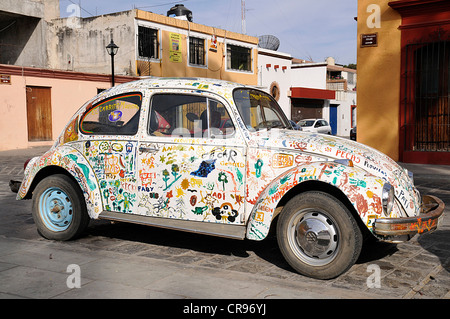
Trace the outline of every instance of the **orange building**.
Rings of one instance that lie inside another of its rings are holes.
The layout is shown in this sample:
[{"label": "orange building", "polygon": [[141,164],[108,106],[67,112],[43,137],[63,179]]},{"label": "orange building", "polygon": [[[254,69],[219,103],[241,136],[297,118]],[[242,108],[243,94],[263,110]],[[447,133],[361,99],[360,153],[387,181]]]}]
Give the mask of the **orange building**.
[{"label": "orange building", "polygon": [[357,131],[358,141],[378,149],[398,161],[415,163],[450,164],[450,0],[399,0],[395,1],[373,0],[358,0],[358,51],[357,55],[358,73],[358,103],[357,114],[358,122]]}]

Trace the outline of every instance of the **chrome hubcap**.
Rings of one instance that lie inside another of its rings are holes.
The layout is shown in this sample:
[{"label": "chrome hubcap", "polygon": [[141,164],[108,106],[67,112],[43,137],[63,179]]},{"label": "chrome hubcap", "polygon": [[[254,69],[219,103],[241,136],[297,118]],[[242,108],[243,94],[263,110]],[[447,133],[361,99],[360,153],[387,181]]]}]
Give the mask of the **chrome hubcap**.
[{"label": "chrome hubcap", "polygon": [[339,248],[339,234],[337,229],[333,220],[324,213],[317,210],[307,209],[298,212],[291,220],[289,226],[289,243],[296,256],[304,262],[310,265],[319,266],[325,265],[333,260]]}]

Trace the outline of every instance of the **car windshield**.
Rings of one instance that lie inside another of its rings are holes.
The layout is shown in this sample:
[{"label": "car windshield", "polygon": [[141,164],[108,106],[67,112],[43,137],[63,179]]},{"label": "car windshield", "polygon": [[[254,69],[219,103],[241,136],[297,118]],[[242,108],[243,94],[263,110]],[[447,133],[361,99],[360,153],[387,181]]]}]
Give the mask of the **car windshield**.
[{"label": "car windshield", "polygon": [[288,120],[278,104],[269,94],[255,89],[243,88],[234,90],[233,95],[234,101],[244,122],[248,129],[255,130],[277,128],[286,128],[290,129],[292,128]]},{"label": "car windshield", "polygon": [[303,120],[298,123],[301,127],[306,127],[315,125],[314,124],[315,120]]}]

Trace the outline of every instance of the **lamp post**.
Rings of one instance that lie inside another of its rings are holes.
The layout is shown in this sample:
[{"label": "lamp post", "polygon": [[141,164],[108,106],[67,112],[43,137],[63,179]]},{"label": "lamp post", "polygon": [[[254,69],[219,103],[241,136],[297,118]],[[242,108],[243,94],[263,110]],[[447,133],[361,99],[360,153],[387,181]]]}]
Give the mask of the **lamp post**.
[{"label": "lamp post", "polygon": [[113,41],[112,37],[111,36],[111,41],[106,47],[106,49],[108,53],[111,57],[111,61],[112,77],[112,86],[116,85],[115,84],[114,71],[114,56],[116,55],[119,48]]}]

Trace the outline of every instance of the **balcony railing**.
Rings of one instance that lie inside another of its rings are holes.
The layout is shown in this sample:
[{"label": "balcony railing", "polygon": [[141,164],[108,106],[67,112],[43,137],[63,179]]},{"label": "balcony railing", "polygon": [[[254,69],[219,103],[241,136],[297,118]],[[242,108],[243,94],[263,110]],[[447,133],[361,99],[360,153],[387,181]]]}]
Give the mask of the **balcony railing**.
[{"label": "balcony railing", "polygon": [[331,80],[327,80],[327,88],[328,90],[339,91],[347,91],[347,80],[345,79],[329,79]]}]

